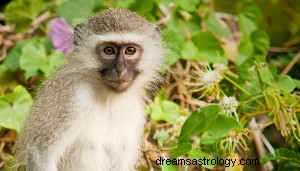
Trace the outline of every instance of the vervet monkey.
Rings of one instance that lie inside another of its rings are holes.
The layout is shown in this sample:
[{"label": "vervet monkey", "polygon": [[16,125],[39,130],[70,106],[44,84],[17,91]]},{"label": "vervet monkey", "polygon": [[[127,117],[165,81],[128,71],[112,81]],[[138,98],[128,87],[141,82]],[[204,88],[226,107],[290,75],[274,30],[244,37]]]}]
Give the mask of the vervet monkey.
[{"label": "vervet monkey", "polygon": [[163,65],[165,51],[161,36],[156,26],[135,13],[122,9],[108,9],[93,16],[87,21],[77,25],[74,29],[74,47],[66,65],[45,81],[41,86],[29,115],[20,133],[15,146],[16,164],[27,165],[27,170],[32,171],[128,171],[135,170],[135,166],[140,154],[140,142],[143,135],[143,128],[145,121],[144,107],[145,91],[146,86],[157,80],[158,76],[158,71]]}]

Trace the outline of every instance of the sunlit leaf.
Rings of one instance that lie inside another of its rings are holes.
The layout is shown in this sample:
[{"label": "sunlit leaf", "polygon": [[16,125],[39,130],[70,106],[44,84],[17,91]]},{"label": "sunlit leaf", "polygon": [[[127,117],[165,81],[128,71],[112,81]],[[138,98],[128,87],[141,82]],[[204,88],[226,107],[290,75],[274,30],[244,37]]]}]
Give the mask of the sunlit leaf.
[{"label": "sunlit leaf", "polygon": [[172,157],[175,158],[176,158],[185,154],[186,154],[192,150],[192,145],[188,142],[180,142],[175,150],[172,151]]},{"label": "sunlit leaf", "polygon": [[91,13],[92,14],[94,9],[101,4],[102,0],[84,0],[86,1],[78,0],[68,0],[63,3],[56,8],[57,13],[67,21],[70,25],[75,26],[77,23],[74,22],[76,18],[88,17]]},{"label": "sunlit leaf", "polygon": [[40,67],[40,69],[45,75],[47,77],[52,73],[53,73],[54,70],[59,67],[66,63],[66,59],[62,52],[58,51],[53,51],[47,58],[47,62],[43,63]]},{"label": "sunlit leaf", "polygon": [[220,114],[216,119],[207,129],[207,133],[202,135],[201,138],[201,144],[211,144],[215,143],[218,139],[225,135],[229,132],[234,129],[237,130],[242,130],[243,128],[237,121],[236,119],[231,116],[226,115],[224,114]]},{"label": "sunlit leaf", "polygon": [[193,112],[190,117],[188,117],[182,127],[179,138],[179,143],[182,141],[188,141],[193,135],[202,133],[203,132],[214,122],[218,115],[221,110],[221,106],[217,105],[212,105],[205,107],[201,108],[201,110],[200,112],[196,111]]},{"label": "sunlit leaf", "polygon": [[24,70],[25,72],[25,78],[27,79],[32,76],[38,75],[38,72],[40,68],[40,66],[47,62],[47,56],[46,51],[43,45],[37,42],[28,42],[22,49],[20,60],[20,68]]},{"label": "sunlit leaf", "polygon": [[[199,149],[192,149],[188,154],[191,159],[201,160],[202,158],[202,160],[206,159],[206,161],[208,161],[212,159],[210,155],[206,153]],[[200,162],[198,163],[203,164],[201,165],[207,168],[211,168],[210,169],[214,167],[215,166],[210,163],[212,162],[206,162],[202,161],[202,163]]]},{"label": "sunlit leaf", "polygon": [[12,93],[8,93],[3,96],[0,96],[0,126],[7,128],[13,129],[19,132],[25,119],[29,111],[30,107],[32,103],[32,99],[31,96],[24,87],[20,86],[17,86]]},{"label": "sunlit leaf", "polygon": [[178,4],[178,6],[179,6],[183,9],[187,11],[194,11],[196,10],[196,6],[200,3],[200,0],[190,0],[186,1],[182,0],[175,0],[176,4]]},{"label": "sunlit leaf", "polygon": [[254,31],[251,35],[251,40],[256,54],[261,54],[265,55],[267,52],[269,47],[269,43],[270,44],[268,35],[263,31],[261,30],[258,30]]},{"label": "sunlit leaf", "polygon": [[221,37],[229,38],[230,36],[230,31],[228,27],[223,23],[217,19],[214,13],[213,13],[210,12],[206,14],[204,18],[204,21],[207,29],[212,32],[216,34]]},{"label": "sunlit leaf", "polygon": [[287,93],[291,93],[296,87],[296,85],[293,79],[289,76],[283,76],[279,77],[279,78],[276,83],[275,86],[280,89],[284,92]]},{"label": "sunlit leaf", "polygon": [[198,49],[193,42],[189,40],[185,42],[181,53],[182,53],[182,58],[188,60],[193,60],[206,61],[206,59],[203,55],[203,54],[200,53]]},{"label": "sunlit leaf", "polygon": [[168,100],[160,99],[157,98],[154,103],[154,104],[151,105],[151,110],[150,114],[152,119],[158,121],[166,121],[172,123],[176,123],[180,117],[180,109],[178,105],[178,104]]},{"label": "sunlit leaf", "polygon": [[135,11],[140,14],[143,15],[144,15],[150,12],[153,8],[154,3],[153,0],[146,0],[148,1],[141,0],[137,0],[129,6],[129,9],[133,11]]},{"label": "sunlit leaf", "polygon": [[208,32],[199,31],[197,34],[192,37],[192,40],[201,53],[205,56],[208,61],[209,62],[214,63],[218,63],[227,64],[227,60],[224,55],[224,51],[219,41],[214,37],[212,33]]}]

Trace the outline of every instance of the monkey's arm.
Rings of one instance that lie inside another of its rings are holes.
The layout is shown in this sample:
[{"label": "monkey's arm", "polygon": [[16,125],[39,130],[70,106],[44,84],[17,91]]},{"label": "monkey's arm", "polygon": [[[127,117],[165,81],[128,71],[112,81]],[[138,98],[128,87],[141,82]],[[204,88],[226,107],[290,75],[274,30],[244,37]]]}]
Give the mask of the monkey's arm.
[{"label": "monkey's arm", "polygon": [[65,78],[58,75],[46,81],[42,86],[26,121],[15,146],[16,158],[17,163],[23,164],[27,165],[27,170],[32,171],[58,171],[58,163],[67,150],[67,148],[73,144],[77,137],[76,124],[74,124],[74,116],[75,114],[72,108],[71,103],[73,81],[63,80]]}]

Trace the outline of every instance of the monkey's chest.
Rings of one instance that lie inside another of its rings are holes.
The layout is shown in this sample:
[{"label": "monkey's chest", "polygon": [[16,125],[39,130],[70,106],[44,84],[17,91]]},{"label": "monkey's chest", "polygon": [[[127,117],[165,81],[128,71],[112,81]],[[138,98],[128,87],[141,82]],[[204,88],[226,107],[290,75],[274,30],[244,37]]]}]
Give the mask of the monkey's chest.
[{"label": "monkey's chest", "polygon": [[[96,171],[107,170],[125,170],[132,170],[140,153],[139,151],[140,141],[143,135],[144,116],[140,117],[137,115],[144,115],[138,110],[127,110],[123,109],[122,112],[119,110],[103,110],[99,109],[87,110],[87,115],[82,122],[80,127],[83,128],[78,137],[78,139],[71,149],[72,155],[68,157],[73,163],[63,170],[89,170],[91,169]],[[116,113],[108,113],[112,111]]]}]

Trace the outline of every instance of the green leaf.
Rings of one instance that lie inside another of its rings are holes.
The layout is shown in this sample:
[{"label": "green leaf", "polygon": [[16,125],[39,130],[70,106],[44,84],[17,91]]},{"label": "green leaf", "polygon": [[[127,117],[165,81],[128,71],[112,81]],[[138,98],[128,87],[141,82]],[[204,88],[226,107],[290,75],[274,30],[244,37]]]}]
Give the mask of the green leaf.
[{"label": "green leaf", "polygon": [[241,7],[239,15],[238,14],[240,30],[242,31],[244,37],[245,36],[250,36],[252,32],[253,32],[258,29],[258,24],[260,16],[260,11],[258,7],[258,6],[253,3],[249,2],[242,2],[240,5]]},{"label": "green leaf", "polygon": [[153,8],[154,4],[153,0],[146,0],[148,1],[141,0],[137,0],[129,6],[129,9],[138,13],[141,15],[145,15],[150,12]]},{"label": "green leaf", "polygon": [[[239,55],[237,59],[237,64],[240,68],[241,66],[241,65],[249,59],[251,59],[252,56],[253,58],[254,51],[254,47],[251,41],[251,38],[248,36],[242,36],[240,40],[240,43],[238,48],[239,52]],[[250,61],[253,62],[253,59]]]},{"label": "green leaf", "polygon": [[185,42],[183,48],[181,52],[182,54],[182,58],[186,60],[193,60],[206,61],[206,58],[200,53],[198,49],[193,42],[189,40]]},{"label": "green leaf", "polygon": [[179,169],[177,165],[171,165],[173,164],[169,165],[165,164],[165,161],[164,164],[162,166],[162,171],[178,171]]},{"label": "green leaf", "polygon": [[199,32],[193,36],[192,35],[192,40],[198,48],[200,52],[201,53],[205,56],[208,62],[212,63],[216,63],[227,64],[227,60],[224,55],[224,51],[219,41],[209,32],[199,31],[201,32]]},{"label": "green leaf", "polygon": [[128,8],[131,4],[135,2],[135,0],[114,0],[109,2],[112,2],[109,4],[113,7],[124,8]]},{"label": "green leaf", "polygon": [[277,88],[281,90],[286,93],[288,93],[292,92],[295,88],[296,86],[293,80],[290,76],[280,76],[278,80],[276,81],[275,81],[273,76],[270,70],[266,67],[260,67],[262,68],[258,68],[258,70],[260,74],[261,80],[269,85]]},{"label": "green leaf", "polygon": [[[209,154],[206,153],[199,149],[192,149],[188,154],[191,159],[195,159],[197,160],[202,159],[207,161],[212,159]],[[214,167],[215,166],[210,163],[212,162],[207,162],[208,165],[204,165],[206,164],[206,162],[204,163],[203,161],[203,165],[201,166],[203,166],[210,169]]]},{"label": "green leaf", "polygon": [[0,126],[11,129],[15,130],[19,132],[26,117],[29,111],[30,107],[32,103],[32,99],[31,96],[24,87],[20,86],[17,86],[12,93],[5,94],[5,95],[0,97],[0,109],[1,107],[0,114]]},{"label": "green leaf", "polygon": [[196,10],[196,6],[200,3],[200,0],[190,0],[186,1],[182,0],[175,0],[175,2],[178,6],[187,11],[192,12]]},{"label": "green leaf", "polygon": [[56,69],[66,63],[67,60],[62,52],[58,51],[53,51],[47,58],[47,62],[41,64],[43,65],[40,66],[40,70],[44,73],[46,77],[50,76],[55,70]]},{"label": "green leaf", "polygon": [[18,71],[16,70],[20,69],[20,57],[21,57],[23,52],[21,51],[23,50],[25,45],[30,44],[40,44],[40,45],[45,47],[46,48],[46,52],[48,52],[52,49],[52,45],[50,39],[46,37],[41,37],[43,38],[35,38],[31,39],[23,40],[17,43],[16,44],[9,52],[5,59],[4,59],[3,63],[6,67],[8,71]]},{"label": "green leaf", "polygon": [[263,164],[264,164],[269,161],[274,160],[278,160],[288,162],[286,161],[297,163],[299,166],[300,162],[300,153],[299,153],[294,150],[290,150],[281,148],[282,149],[276,149],[275,151],[275,155],[270,153],[266,156],[265,156],[259,161]]},{"label": "green leaf", "polygon": [[188,142],[180,142],[175,150],[172,151],[172,158],[176,158],[185,154],[186,154],[191,151],[192,147],[192,145]]},{"label": "green leaf", "polygon": [[38,75],[38,72],[40,68],[40,66],[45,65],[46,62],[47,64],[47,56],[46,51],[44,47],[41,43],[37,42],[28,42],[22,49],[20,60],[20,68],[24,70],[25,72],[25,78],[27,79],[32,76]]},{"label": "green leaf", "polygon": [[74,22],[79,20],[77,20],[77,18],[85,18],[92,14],[94,9],[103,2],[101,1],[103,0],[84,0],[86,1],[78,0],[69,0],[67,1],[66,1],[56,8],[57,13],[67,21],[70,25],[75,26],[77,23]]},{"label": "green leaf", "polygon": [[196,111],[193,112],[187,119],[184,123],[181,130],[179,138],[179,144],[183,141],[189,141],[189,140],[193,135],[202,133],[214,122],[218,115],[221,110],[221,106],[217,105],[212,105],[204,107],[202,107],[200,112]]},{"label": "green leaf", "polygon": [[269,46],[270,42],[269,38],[266,32],[265,32],[261,30],[258,30],[254,31],[251,35],[251,40],[256,54],[260,54],[265,55],[268,51]]},{"label": "green leaf", "polygon": [[24,46],[28,41],[21,41],[17,43],[9,52],[5,59],[4,59],[3,63],[7,68],[10,71],[16,71],[19,67],[19,62],[22,51],[22,49]]},{"label": "green leaf", "polygon": [[233,130],[243,130],[243,127],[238,123],[236,119],[231,116],[230,116],[223,114],[219,114],[214,123],[210,125],[207,129],[207,133],[205,133],[201,136],[201,140],[200,143],[203,144],[212,144],[228,133]]},{"label": "green leaf", "polygon": [[205,24],[207,29],[208,30],[212,32],[221,37],[230,38],[230,33],[231,35],[229,28],[223,23],[222,23],[216,18],[215,13],[209,12],[205,15],[204,20]]},{"label": "green leaf", "polygon": [[165,121],[172,123],[176,123],[181,117],[179,113],[180,113],[180,109],[178,105],[174,102],[167,100],[162,99],[159,97],[158,96],[155,100],[154,105],[153,103],[150,107],[151,109],[150,114],[152,119],[158,121],[164,120]]},{"label": "green leaf", "polygon": [[287,76],[280,76],[275,85],[276,87],[280,89],[284,92],[287,93],[291,93],[296,87],[296,85],[294,81],[290,76],[286,75]]},{"label": "green leaf", "polygon": [[300,89],[300,80],[294,79],[293,78],[294,84],[295,84],[297,89]]},{"label": "green leaf", "polygon": [[6,21],[8,22],[16,25],[16,31],[18,32],[22,32],[24,33],[30,26],[31,21],[37,17],[39,13],[46,9],[47,3],[43,0],[14,0],[9,3],[5,8],[4,12]]},{"label": "green leaf", "polygon": [[165,64],[166,66],[170,66],[176,63],[180,58],[180,56],[181,50],[185,41],[184,38],[184,31],[180,29],[171,27],[173,28],[169,28],[162,30],[166,43],[167,47],[173,52],[168,54],[167,55],[165,59]]}]

